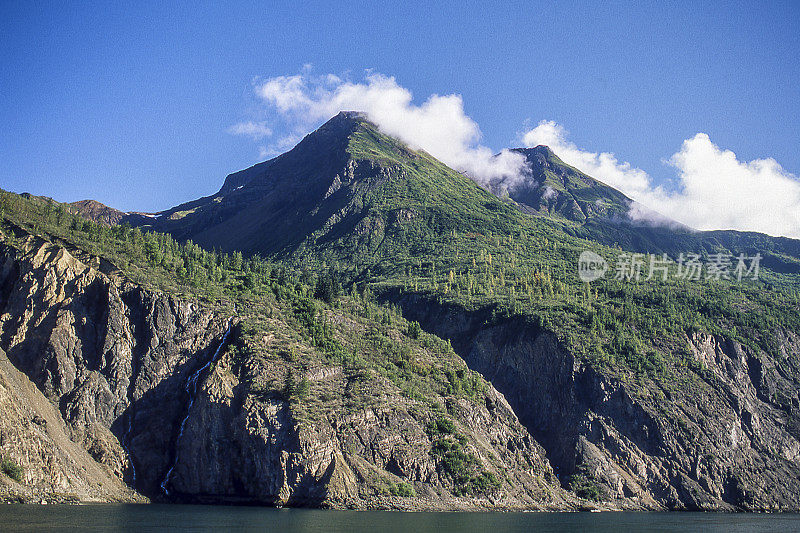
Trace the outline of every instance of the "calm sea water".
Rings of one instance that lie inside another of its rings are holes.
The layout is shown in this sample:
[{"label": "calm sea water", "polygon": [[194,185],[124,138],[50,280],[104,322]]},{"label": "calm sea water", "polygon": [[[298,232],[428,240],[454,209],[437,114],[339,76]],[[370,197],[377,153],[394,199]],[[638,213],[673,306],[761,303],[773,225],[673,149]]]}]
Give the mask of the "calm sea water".
[{"label": "calm sea water", "polygon": [[0,505],[0,531],[159,531],[166,530],[189,531],[259,531],[287,533],[298,532],[413,532],[458,533],[465,532],[525,532],[542,531],[563,532],[574,531],[624,533],[631,531],[648,532],[690,531],[735,533],[742,532],[785,532],[800,531],[800,515],[672,513],[422,513],[331,511],[296,509],[286,510],[264,508],[181,505],[48,505]]}]

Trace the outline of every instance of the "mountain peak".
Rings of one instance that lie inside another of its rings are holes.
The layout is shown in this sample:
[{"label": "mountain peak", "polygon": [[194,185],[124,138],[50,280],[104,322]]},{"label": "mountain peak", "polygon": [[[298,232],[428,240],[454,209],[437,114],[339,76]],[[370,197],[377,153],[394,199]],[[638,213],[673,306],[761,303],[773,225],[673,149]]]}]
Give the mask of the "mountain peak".
[{"label": "mountain peak", "polygon": [[335,120],[342,121],[353,121],[366,120],[366,113],[359,111],[348,111],[342,110],[329,120],[328,122],[335,121]]},{"label": "mountain peak", "polygon": [[525,212],[532,214],[541,214],[561,216],[573,221],[583,223],[592,218],[610,218],[624,216],[628,211],[630,200],[621,192],[596,180],[564,162],[546,144],[527,148],[514,148],[510,150],[525,157],[528,170],[524,179],[508,184],[502,182],[498,184]]},{"label": "mountain peak", "polygon": [[361,124],[368,121],[364,113],[356,111],[341,111],[326,122],[316,130],[308,134],[305,138],[327,133],[335,133],[348,135]]},{"label": "mountain peak", "polygon": [[528,160],[529,164],[533,163],[537,163],[541,165],[566,165],[547,145],[538,145],[534,147],[520,148],[513,148],[510,151],[522,154]]},{"label": "mountain peak", "polygon": [[95,200],[88,199],[74,202],[69,204],[72,210],[84,217],[106,225],[117,225],[128,213],[123,212],[105,205]]},{"label": "mountain peak", "polygon": [[223,185],[217,195],[227,195],[249,184],[261,182],[268,175],[274,174],[277,169],[279,173],[286,171],[286,167],[295,167],[309,164],[313,162],[327,166],[334,164],[340,164],[351,137],[358,129],[369,123],[364,114],[357,111],[341,111],[318,128],[304,136],[302,140],[292,149],[278,156],[227,176]]},{"label": "mountain peak", "polygon": [[517,148],[511,149],[514,151],[526,154],[539,154],[551,156],[555,155],[553,151],[549,147],[545,145],[538,145],[534,147]]},{"label": "mountain peak", "polygon": [[[380,244],[385,231],[405,235],[409,227],[425,232],[432,231],[427,218],[440,224],[454,213],[471,213],[470,218],[456,217],[450,224],[476,230],[481,226],[465,222],[474,218],[495,220],[498,211],[514,212],[466,177],[423,152],[412,149],[402,141],[384,133],[361,112],[342,111],[306,136],[290,151],[227,177],[224,185],[216,194],[177,206],[143,222],[156,230],[168,232],[179,239],[191,239],[199,245],[226,251],[237,250],[247,253],[288,254],[302,246],[317,247],[319,243],[330,243],[333,249],[362,254]],[[367,249],[358,248],[366,242]]]}]

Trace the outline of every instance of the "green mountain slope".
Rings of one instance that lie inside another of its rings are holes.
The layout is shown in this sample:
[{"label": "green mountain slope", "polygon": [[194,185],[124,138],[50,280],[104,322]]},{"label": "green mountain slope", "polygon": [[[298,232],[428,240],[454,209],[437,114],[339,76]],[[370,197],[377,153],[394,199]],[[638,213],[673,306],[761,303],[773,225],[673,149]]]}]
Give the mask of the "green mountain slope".
[{"label": "green mountain slope", "polygon": [[[800,430],[800,305],[797,241],[731,232],[702,233],[637,226],[615,219],[625,204],[622,195],[568,168],[541,148],[527,154],[544,167],[539,177],[576,205],[585,218],[567,216],[571,211],[541,203],[542,197],[502,200],[423,152],[413,151],[355,114],[340,114],[284,155],[230,176],[218,194],[165,212],[145,225],[205,247],[264,255],[304,277],[337,279],[347,293],[401,307],[403,315],[451,342],[458,355],[501,390],[531,435],[543,445],[564,486],[585,495],[636,507],[696,509],[798,509]],[[705,262],[714,251],[765,255],[759,279],[713,279],[706,270],[698,280],[679,279],[675,262],[669,263],[667,279],[647,279],[646,263],[638,280],[612,278],[623,252],[701,253]],[[178,280],[201,292],[219,274],[208,261],[174,262]],[[608,260],[611,272],[589,285],[576,276],[579,254],[587,249]]]},{"label": "green mountain slope", "polygon": [[564,163],[547,146],[538,146],[534,148],[518,148],[510,151],[524,155],[527,167],[522,177],[512,180],[499,180],[490,184],[490,189],[499,196],[506,195],[520,206],[523,211],[528,213],[561,217],[578,222],[584,222],[593,218],[624,219],[632,201],[622,193]]},{"label": "green mountain slope", "polygon": [[[336,129],[335,145],[312,144],[335,164],[309,169],[290,160],[310,147],[318,133],[311,134],[293,151],[263,165],[264,174],[233,181],[234,193],[278,183],[281,178],[266,171],[278,162],[305,170],[294,179],[308,179],[298,204],[276,186],[270,192],[294,207],[297,215],[268,247],[249,244],[242,251],[263,253],[312,272],[335,270],[351,290],[368,290],[397,305],[431,331],[450,338],[466,361],[500,387],[533,435],[543,443],[555,465],[569,476],[584,475],[587,468],[605,490],[621,495],[627,492],[656,497],[666,506],[714,507],[714,498],[739,506],[755,505],[742,495],[722,494],[730,484],[752,485],[766,474],[763,467],[747,466],[716,447],[725,424],[694,435],[692,427],[709,423],[698,402],[709,402],[726,415],[727,424],[741,424],[743,398],[775,424],[768,439],[752,430],[750,464],[762,464],[774,450],[793,445],[793,421],[797,419],[798,352],[793,339],[800,326],[794,241],[725,232],[705,233],[638,226],[617,219],[627,201],[623,195],[562,165],[542,148],[528,154],[545,166],[541,177],[577,205],[584,218],[564,216],[564,209],[527,210],[518,202],[503,201],[426,154],[412,150],[359,117],[342,114],[319,130],[329,133],[332,125],[346,122],[349,127]],[[632,251],[701,253],[762,251],[766,258],[759,280],[676,280],[677,264],[670,264],[670,279],[635,282],[611,279],[621,247]],[[715,483],[694,479],[684,465],[686,445],[726,457],[718,468],[745,469],[735,478],[718,473]],[[688,478],[636,480],[635,467],[612,447],[632,445],[652,468],[676,468]],[[613,272],[589,286],[576,277],[578,254],[588,249],[608,259]],[[603,387],[616,391],[633,404],[612,408],[596,403]],[[781,459],[771,467],[783,484],[791,482],[795,467]],[[586,413],[611,417],[611,426],[602,431],[588,422]],[[204,240],[216,230],[212,228],[188,235],[209,246],[223,243]],[[625,488],[613,488],[616,476],[632,476]],[[599,438],[603,431],[619,436],[613,446]],[[559,399],[555,408],[544,410],[529,406],[553,404],[553,395]],[[598,475],[597,462],[617,465]],[[708,350],[739,362],[728,366]],[[567,367],[547,367],[549,356]],[[770,498],[753,487],[762,505]],[[503,331],[490,343],[487,331]],[[541,388],[521,386],[543,380]],[[530,365],[540,365],[541,379]],[[255,221],[259,210],[246,211]],[[724,488],[703,489],[703,483]],[[559,417],[570,422],[559,427]],[[260,215],[272,221],[273,213]]]},{"label": "green mountain slope", "polygon": [[[236,254],[229,256],[203,250],[193,244],[179,244],[167,235],[98,224],[73,216],[65,204],[0,192],[0,346],[21,377],[3,381],[0,399],[9,410],[2,455],[26,475],[13,482],[0,476],[0,500],[60,501],[93,498],[142,501],[120,481],[155,501],[424,510],[489,509],[575,509],[581,506],[609,506],[576,498],[560,486],[540,446],[532,440],[502,396],[454,353],[450,344],[402,318],[396,307],[379,304],[368,294],[343,295],[335,279]],[[25,403],[36,389],[38,405],[35,418]]]}]

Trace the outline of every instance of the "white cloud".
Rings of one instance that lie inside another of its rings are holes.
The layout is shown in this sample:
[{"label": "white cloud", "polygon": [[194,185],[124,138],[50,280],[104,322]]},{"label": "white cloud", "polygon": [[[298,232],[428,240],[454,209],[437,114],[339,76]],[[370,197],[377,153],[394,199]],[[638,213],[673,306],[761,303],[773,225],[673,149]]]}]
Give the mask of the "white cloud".
[{"label": "white cloud", "polygon": [[[685,141],[680,150],[667,161],[677,173],[677,187],[670,189],[657,185],[646,172],[616,158],[613,153],[582,150],[567,139],[567,131],[553,121],[543,121],[521,137],[525,146],[547,145],[567,163],[625,193],[635,201],[630,212],[632,218],[658,223],[666,221],[651,210],[698,229],[739,229],[800,238],[800,182],[771,158],[742,163],[732,152],[720,149],[702,132]],[[354,82],[333,74],[313,75],[309,64],[297,75],[255,80],[255,91],[275,123],[281,122],[281,136],[268,145],[258,147],[261,158],[276,155],[292,147],[309,131],[342,110],[361,111],[384,132],[399,138],[413,147],[423,149],[450,166],[467,173],[478,181],[508,187],[524,173],[524,158],[519,154],[503,150],[498,158],[491,149],[481,144],[481,132],[478,124],[465,113],[462,97],[457,94],[431,95],[421,103],[415,103],[411,92],[392,77],[368,72],[362,80]],[[267,122],[244,122],[231,127],[229,131],[261,140],[273,134]]]},{"label": "white cloud", "polygon": [[250,121],[246,122],[241,122],[229,127],[228,132],[235,135],[243,135],[248,136],[257,141],[264,138],[272,135],[271,129],[267,126],[265,122],[255,122]]},{"label": "white cloud", "polygon": [[582,150],[566,138],[567,132],[559,125],[551,121],[544,121],[523,135],[523,141],[526,146],[547,145],[565,162],[623,192],[636,201],[629,212],[632,218],[657,222],[656,218],[645,206],[696,229],[734,229],[800,238],[800,179],[786,171],[773,159],[759,159],[748,162],[739,161],[732,151],[722,149],[715,145],[705,133],[699,133],[683,142],[682,148],[667,161],[677,172],[677,186],[673,191],[654,184],[650,176],[642,170],[620,161],[611,153],[598,153]]},{"label": "white cloud", "polygon": [[542,195],[542,199],[548,200],[552,198],[557,195],[557,191],[552,188],[548,186],[545,186],[544,191]]},{"label": "white cloud", "polygon": [[432,95],[421,104],[414,104],[411,92],[398,84],[394,78],[374,73],[367,74],[362,82],[345,81],[336,75],[312,76],[306,72],[292,76],[279,76],[257,83],[256,92],[286,123],[292,133],[277,143],[282,149],[315,125],[343,110],[361,111],[383,131],[402,140],[415,148],[422,149],[452,167],[465,172],[482,181],[501,176],[519,174],[524,164],[524,158],[517,153],[505,152],[494,158],[494,151],[480,144],[481,134],[479,127],[464,111],[461,95]]},{"label": "white cloud", "polygon": [[636,199],[636,195],[646,191],[650,188],[650,179],[644,171],[634,168],[628,163],[620,163],[612,153],[594,153],[582,150],[572,143],[566,140],[568,132],[560,125],[552,121],[541,121],[538,126],[525,133],[522,138],[523,144],[527,147],[533,147],[539,145],[546,145],[552,150],[565,162],[617,189]]}]

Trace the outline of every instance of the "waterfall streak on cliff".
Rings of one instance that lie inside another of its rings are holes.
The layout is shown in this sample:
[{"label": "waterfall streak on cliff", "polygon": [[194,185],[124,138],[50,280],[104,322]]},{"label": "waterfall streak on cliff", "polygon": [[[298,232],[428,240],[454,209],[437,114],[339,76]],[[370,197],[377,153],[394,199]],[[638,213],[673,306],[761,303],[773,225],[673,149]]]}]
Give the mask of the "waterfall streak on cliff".
[{"label": "waterfall streak on cliff", "polygon": [[[133,459],[133,456],[130,449],[131,436],[133,429],[133,420],[134,416],[133,412],[128,412],[127,429],[120,442],[128,457],[130,463],[132,474],[132,478],[131,487],[135,489],[136,487],[136,471]],[[128,408],[132,410],[132,407]]]},{"label": "waterfall streak on cliff", "polygon": [[212,365],[219,357],[230,333],[232,319],[228,318],[226,330],[216,351],[206,364],[193,373],[187,381],[185,389],[189,396],[189,400],[185,416],[181,423],[179,433],[175,445],[175,457],[160,486],[165,495],[169,496],[170,492],[167,487],[173,473],[175,467],[179,460],[179,445],[194,403],[197,391],[197,386],[199,379],[204,371]]}]

